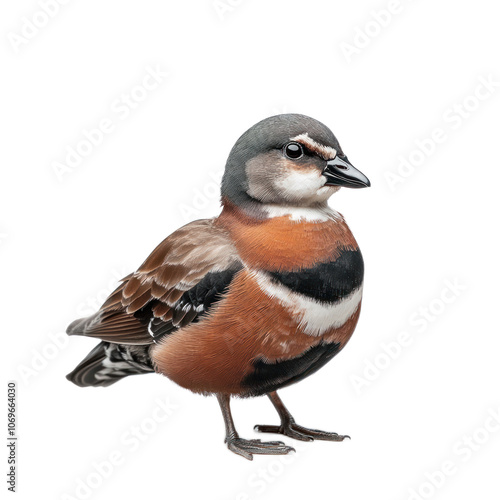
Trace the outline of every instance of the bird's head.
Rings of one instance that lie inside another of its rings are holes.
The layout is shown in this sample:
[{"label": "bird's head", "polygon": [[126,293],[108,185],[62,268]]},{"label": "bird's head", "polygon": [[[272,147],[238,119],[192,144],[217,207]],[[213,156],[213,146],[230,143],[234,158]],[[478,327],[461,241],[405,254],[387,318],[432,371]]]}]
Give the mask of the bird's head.
[{"label": "bird's head", "polygon": [[324,204],[328,198],[342,187],[359,188],[371,186],[368,178],[353,166],[344,154],[334,134],[322,123],[305,115],[295,114],[282,114],[265,119],[250,128],[238,139],[231,151],[226,164],[221,191],[222,199],[241,206],[260,204],[266,204],[308,207]]}]

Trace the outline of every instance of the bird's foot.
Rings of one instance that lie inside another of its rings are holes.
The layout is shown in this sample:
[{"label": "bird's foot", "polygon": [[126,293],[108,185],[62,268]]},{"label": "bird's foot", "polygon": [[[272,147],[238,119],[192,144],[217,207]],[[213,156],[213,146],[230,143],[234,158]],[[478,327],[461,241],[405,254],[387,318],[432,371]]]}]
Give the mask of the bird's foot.
[{"label": "bird's foot", "polygon": [[309,429],[295,423],[294,419],[280,425],[256,425],[253,429],[260,432],[282,434],[291,438],[303,441],[323,440],[328,441],[342,441],[347,438],[350,439],[350,436],[346,435],[340,435],[336,433],[329,432],[313,429]]},{"label": "bird's foot", "polygon": [[284,455],[296,450],[280,441],[276,441],[262,442],[260,439],[248,440],[237,437],[225,439],[229,450],[249,460],[253,460],[253,454],[272,455]]}]

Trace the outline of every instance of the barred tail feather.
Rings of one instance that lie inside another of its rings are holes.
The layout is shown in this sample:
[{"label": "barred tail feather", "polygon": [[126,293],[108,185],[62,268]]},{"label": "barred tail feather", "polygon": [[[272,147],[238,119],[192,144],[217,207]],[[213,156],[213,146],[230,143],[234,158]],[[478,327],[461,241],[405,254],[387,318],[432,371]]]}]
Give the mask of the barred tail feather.
[{"label": "barred tail feather", "polygon": [[66,376],[67,379],[80,387],[106,387],[130,375],[149,373],[154,371],[151,360],[149,356],[149,346],[136,346],[116,344],[105,342],[100,342],[73,371]]}]

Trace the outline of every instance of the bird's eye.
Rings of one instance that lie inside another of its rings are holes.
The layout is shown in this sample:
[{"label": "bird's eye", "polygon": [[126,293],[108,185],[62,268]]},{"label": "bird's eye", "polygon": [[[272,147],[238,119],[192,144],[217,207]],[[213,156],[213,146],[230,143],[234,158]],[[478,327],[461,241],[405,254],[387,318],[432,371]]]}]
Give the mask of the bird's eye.
[{"label": "bird's eye", "polygon": [[284,149],[285,154],[288,158],[292,159],[296,159],[300,158],[303,154],[303,150],[301,145],[295,142],[291,142],[286,145]]}]

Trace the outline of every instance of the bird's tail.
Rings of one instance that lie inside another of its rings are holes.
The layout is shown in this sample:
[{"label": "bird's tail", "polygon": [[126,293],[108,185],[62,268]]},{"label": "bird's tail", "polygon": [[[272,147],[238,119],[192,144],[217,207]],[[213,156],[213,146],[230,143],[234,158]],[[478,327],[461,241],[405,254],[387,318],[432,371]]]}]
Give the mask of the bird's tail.
[{"label": "bird's tail", "polygon": [[149,345],[145,346],[139,345],[126,345],[100,342],[73,371],[66,376],[68,380],[81,387],[95,386],[106,387],[118,381],[126,376],[153,372],[154,370],[149,354]]}]

